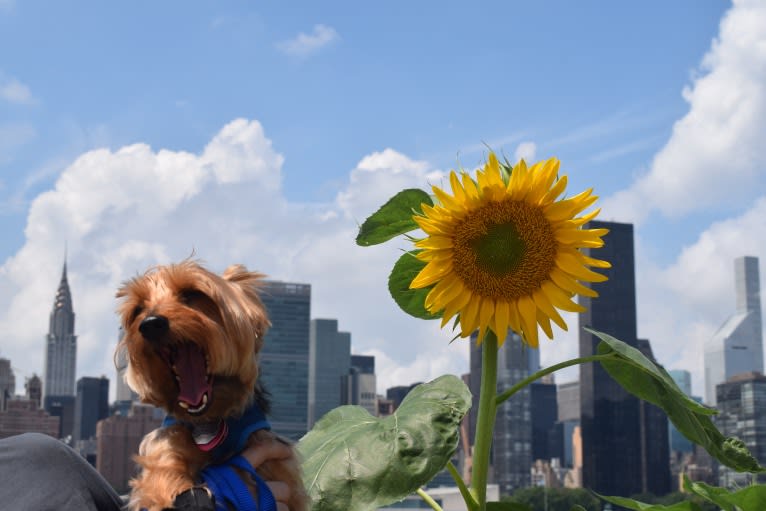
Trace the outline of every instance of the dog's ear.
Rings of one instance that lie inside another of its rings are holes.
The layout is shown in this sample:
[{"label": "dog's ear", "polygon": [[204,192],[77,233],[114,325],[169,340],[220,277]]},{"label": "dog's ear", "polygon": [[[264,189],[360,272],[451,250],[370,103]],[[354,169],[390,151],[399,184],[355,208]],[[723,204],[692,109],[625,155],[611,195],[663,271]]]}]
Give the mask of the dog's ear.
[{"label": "dog's ear", "polygon": [[223,272],[222,277],[229,282],[235,283],[243,289],[245,295],[254,307],[252,309],[255,322],[255,329],[259,338],[261,339],[270,325],[266,312],[258,292],[265,276],[261,273],[248,271],[246,267],[240,264],[230,266]]}]

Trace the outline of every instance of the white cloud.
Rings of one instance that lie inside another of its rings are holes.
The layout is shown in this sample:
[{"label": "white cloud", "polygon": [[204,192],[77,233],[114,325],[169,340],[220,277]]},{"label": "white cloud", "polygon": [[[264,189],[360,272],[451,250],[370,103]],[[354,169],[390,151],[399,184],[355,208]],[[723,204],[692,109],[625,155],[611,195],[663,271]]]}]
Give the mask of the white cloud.
[{"label": "white cloud", "polygon": [[606,214],[625,220],[641,222],[651,210],[660,210],[664,215],[675,216],[713,207],[730,211],[739,204],[753,200],[766,184],[766,155],[762,147],[766,134],[766,30],[766,4],[758,0],[736,0],[722,20],[719,33],[702,62],[698,76],[682,93],[690,107],[688,113],[675,123],[671,137],[666,144],[654,157],[650,170],[630,187],[605,201],[604,210]]},{"label": "white cloud", "polygon": [[308,34],[304,33],[299,33],[295,38],[277,43],[277,48],[287,55],[298,57],[305,57],[315,53],[339,39],[339,35],[334,28],[321,24],[314,25],[313,32]]},{"label": "white cloud", "polygon": [[15,0],[0,0],[0,10],[11,10],[15,5]]},{"label": "white cloud", "polygon": [[721,325],[735,310],[734,259],[746,255],[759,257],[761,269],[761,289],[765,289],[766,231],[763,220],[766,216],[766,196],[762,196],[743,215],[714,223],[702,232],[694,243],[684,248],[673,263],[665,267],[653,265],[646,250],[639,245],[637,259],[641,274],[638,284],[639,335],[650,338],[657,358],[669,368],[682,368],[692,371],[695,392],[701,395],[704,382],[703,361],[704,345]]},{"label": "white cloud", "polygon": [[[34,104],[34,99],[28,86],[27,86],[15,78],[3,78],[2,74],[0,74],[0,99],[11,103],[20,104]],[[0,8],[2,8],[2,1],[0,1]]]},{"label": "white cloud", "polygon": [[523,159],[529,164],[534,163],[534,159],[536,155],[537,145],[533,142],[526,141],[519,144],[516,149],[514,155],[515,160],[512,163],[518,162],[519,160]]},{"label": "white cloud", "polygon": [[341,328],[352,333],[354,352],[380,352],[385,374],[380,374],[380,387],[428,379],[446,371],[459,374],[467,369],[467,351],[455,344],[448,348],[449,333],[440,331],[437,324],[413,319],[400,311],[387,292],[387,275],[404,245],[395,243],[369,248],[355,246],[358,223],[403,187],[423,187],[443,174],[390,148],[362,158],[334,201],[324,204],[303,204],[287,202],[281,189],[283,157],[275,151],[258,122],[238,119],[223,127],[199,154],[150,148],[147,144],[135,144],[114,150],[100,149],[83,153],[62,172],[51,189],[34,198],[29,211],[23,247],[0,267],[0,328],[12,343],[3,344],[1,356],[7,357],[28,376],[42,370],[43,339],[60,274],[65,243],[69,248],[69,275],[77,317],[78,351],[78,375],[114,375],[111,355],[117,336],[114,293],[120,282],[141,272],[151,265],[184,259],[194,252],[215,271],[237,261],[267,273],[271,278],[312,283],[312,317],[337,317]]}]

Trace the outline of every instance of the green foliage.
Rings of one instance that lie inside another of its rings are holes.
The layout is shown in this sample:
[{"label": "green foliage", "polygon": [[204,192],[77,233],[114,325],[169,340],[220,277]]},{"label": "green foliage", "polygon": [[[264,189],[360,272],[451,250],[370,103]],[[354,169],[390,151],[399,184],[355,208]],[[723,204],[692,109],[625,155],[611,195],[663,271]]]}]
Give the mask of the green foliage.
[{"label": "green foliage", "polygon": [[716,411],[697,403],[683,393],[664,369],[656,365],[636,349],[607,334],[587,329],[602,340],[597,349],[599,355],[615,354],[615,358],[601,361],[602,366],[610,376],[629,392],[644,400],[660,407],[680,432],[690,440],[702,446],[715,458],[723,464],[741,472],[761,472],[766,471],[749,452],[744,443],[737,439],[724,437],[709,418]]},{"label": "green foliage", "polygon": [[443,469],[457,448],[459,424],[471,405],[471,394],[465,384],[455,376],[447,375],[413,389],[392,416],[381,419],[373,417],[363,408],[356,406],[344,406],[327,413],[298,444],[298,450],[303,460],[304,483],[313,502],[312,511],[327,511],[344,510],[361,511],[372,510],[400,500],[418,489]]},{"label": "green foliage", "polygon": [[586,489],[578,488],[553,488],[532,487],[517,489],[511,496],[503,498],[503,502],[511,502],[521,504],[525,506],[531,511],[545,511],[547,501],[547,511],[571,511],[573,507],[580,506],[587,511],[601,511],[601,504],[599,499]]},{"label": "green foliage", "polygon": [[766,485],[752,485],[734,492],[731,492],[724,488],[710,486],[701,482],[692,482],[685,475],[684,480],[684,485],[685,489],[702,498],[717,505],[724,511],[761,511],[766,510]]},{"label": "green foliage", "polygon": [[432,198],[424,191],[419,189],[407,189],[398,193],[367,219],[361,226],[355,242],[361,246],[369,246],[382,243],[398,235],[406,233],[419,228],[412,218],[414,213],[422,214],[421,205],[425,203],[433,206]]},{"label": "green foliage", "polygon": [[695,503],[690,501],[683,501],[672,504],[666,505],[645,503],[629,498],[613,496],[607,496],[599,495],[600,498],[606,501],[630,510],[643,511],[701,511],[699,506]]},{"label": "green foliage", "polygon": [[389,277],[389,288],[390,294],[403,311],[417,318],[424,319],[437,319],[441,317],[441,314],[432,314],[426,310],[424,304],[427,294],[431,291],[432,287],[420,289],[410,289],[410,283],[427,264],[414,257],[420,250],[416,250],[411,252],[405,252],[396,263]]},{"label": "green foliage", "polygon": [[534,511],[527,505],[516,502],[508,501],[502,502],[487,502],[486,505],[487,511]]}]

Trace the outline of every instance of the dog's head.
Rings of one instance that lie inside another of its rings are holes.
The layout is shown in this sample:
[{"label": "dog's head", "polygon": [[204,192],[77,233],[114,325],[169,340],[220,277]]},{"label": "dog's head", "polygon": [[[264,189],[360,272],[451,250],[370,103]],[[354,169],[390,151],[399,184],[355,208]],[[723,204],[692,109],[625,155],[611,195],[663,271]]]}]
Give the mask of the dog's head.
[{"label": "dog's head", "polygon": [[128,363],[125,379],[144,401],[161,407],[180,419],[194,422],[226,417],[243,409],[252,399],[258,376],[258,355],[269,323],[266,312],[256,290],[263,275],[247,271],[242,265],[230,266],[220,277],[192,261],[185,261],[178,264],[156,267],[122,285],[116,295],[121,300],[118,310],[125,333],[117,350],[126,350]]}]

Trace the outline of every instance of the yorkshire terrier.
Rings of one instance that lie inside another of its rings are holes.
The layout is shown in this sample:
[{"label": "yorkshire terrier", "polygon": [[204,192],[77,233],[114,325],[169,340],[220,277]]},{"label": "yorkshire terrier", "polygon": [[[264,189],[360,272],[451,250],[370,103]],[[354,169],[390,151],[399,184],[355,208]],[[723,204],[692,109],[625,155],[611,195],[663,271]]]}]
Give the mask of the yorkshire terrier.
[{"label": "yorkshire terrier", "polygon": [[[124,335],[118,348],[127,352],[126,380],[143,401],[165,409],[169,416],[160,428],[151,432],[142,440],[136,460],[141,468],[140,474],[131,481],[130,509],[156,511],[172,507],[177,496],[202,484],[202,471],[211,465],[222,463],[248,446],[273,442],[286,442],[268,429],[262,429],[268,406],[266,395],[259,385],[259,354],[269,322],[266,311],[258,295],[259,284],[263,276],[240,265],[231,266],[220,276],[188,260],[177,264],[156,267],[122,285],[117,294]],[[282,481],[289,485],[291,497],[288,505],[291,511],[308,510],[308,498],[303,487],[298,459],[295,455],[285,460],[271,460],[256,468],[263,480]],[[256,482],[253,478],[249,483],[251,493],[257,493]]]}]

